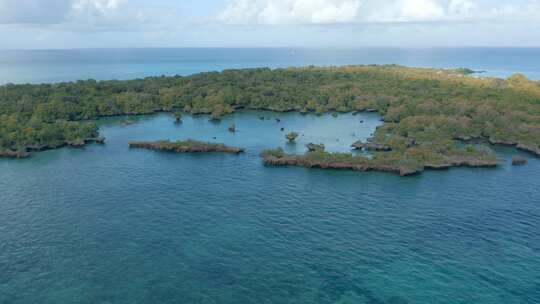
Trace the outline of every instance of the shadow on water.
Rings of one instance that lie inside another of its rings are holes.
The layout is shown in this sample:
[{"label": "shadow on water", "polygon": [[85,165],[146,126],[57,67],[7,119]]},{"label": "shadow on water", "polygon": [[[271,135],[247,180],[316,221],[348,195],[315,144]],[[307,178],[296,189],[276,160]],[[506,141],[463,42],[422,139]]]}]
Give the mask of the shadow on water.
[{"label": "shadow on water", "polygon": [[400,296],[392,296],[386,299],[379,297],[376,291],[364,286],[363,282],[357,278],[353,278],[348,273],[322,267],[317,267],[317,265],[312,265],[311,268],[317,273],[320,278],[321,282],[317,295],[316,300],[317,303],[354,303],[377,304],[408,304],[409,302],[404,298]]}]

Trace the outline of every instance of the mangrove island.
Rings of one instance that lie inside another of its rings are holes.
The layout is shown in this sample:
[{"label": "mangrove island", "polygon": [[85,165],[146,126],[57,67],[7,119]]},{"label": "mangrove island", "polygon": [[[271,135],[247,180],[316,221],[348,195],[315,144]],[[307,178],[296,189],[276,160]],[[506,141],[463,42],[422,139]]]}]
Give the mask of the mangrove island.
[{"label": "mangrove island", "polygon": [[217,152],[226,153],[237,154],[245,152],[245,149],[241,148],[234,147],[230,147],[223,144],[215,143],[211,143],[192,140],[179,141],[173,142],[166,140],[162,141],[148,142],[130,142],[129,145],[130,148],[136,148],[145,149],[168,152],[183,153],[190,153]]},{"label": "mangrove island", "polygon": [[508,145],[540,157],[540,82],[530,80],[519,73],[507,79],[476,77],[466,69],[443,69],[411,68],[394,65],[365,65],[359,66],[287,68],[283,69],[244,69],[202,73],[190,76],[156,77],[124,81],[98,81],[90,80],[65,83],[33,85],[0,85],[0,156],[25,156],[33,151],[57,148],[71,143],[84,144],[99,136],[95,119],[106,116],[149,114],[159,112],[209,114],[213,120],[241,109],[280,111],[297,111],[301,113],[378,112],[384,122],[375,132],[369,142],[352,143],[355,149],[369,151],[370,157],[350,154],[346,155],[317,151],[301,156],[274,156],[266,151],[265,164],[283,163],[325,167],[329,165],[399,172],[403,174],[420,171],[426,168],[442,168],[459,165],[476,166],[494,166],[498,161],[488,145]]},{"label": "mangrove island", "polygon": [[308,147],[309,151],[303,155],[288,155],[280,148],[272,150],[264,150],[261,154],[263,161],[266,166],[296,166],[310,168],[333,169],[363,171],[372,171],[393,172],[403,176],[413,175],[421,172],[427,169],[438,170],[448,169],[451,167],[496,167],[499,161],[493,156],[473,151],[469,154],[463,153],[447,157],[443,159],[421,164],[404,161],[393,161],[386,159],[371,159],[367,157],[359,155],[354,155],[350,153],[332,153],[314,149]]}]

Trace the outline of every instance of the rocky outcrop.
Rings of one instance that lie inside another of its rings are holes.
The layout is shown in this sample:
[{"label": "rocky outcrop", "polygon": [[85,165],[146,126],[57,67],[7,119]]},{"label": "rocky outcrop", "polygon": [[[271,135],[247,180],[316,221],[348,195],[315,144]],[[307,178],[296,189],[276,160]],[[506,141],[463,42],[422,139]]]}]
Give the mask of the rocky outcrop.
[{"label": "rocky outcrop", "polygon": [[540,157],[540,146],[537,146],[529,144],[519,143],[511,140],[501,139],[497,139],[492,137],[488,138],[481,136],[459,136],[454,138],[469,144],[483,144],[488,143],[494,145],[513,147],[517,148],[519,150],[527,152],[533,154],[538,157]]},{"label": "rocky outcrop", "polygon": [[182,114],[180,112],[176,112],[175,114],[174,112],[175,123],[179,124],[182,123]]},{"label": "rocky outcrop", "polygon": [[[426,170],[444,170],[453,167],[485,167],[489,168],[498,166],[498,161],[495,159],[487,159],[471,157],[455,157],[447,159],[445,162],[428,164],[421,166],[412,166],[376,163],[367,159],[347,161],[328,161],[324,158],[319,159],[303,155],[286,155],[282,153],[267,153],[263,152],[261,155],[265,166],[296,166],[310,168],[332,169],[343,170],[389,172],[396,173],[402,176],[408,176],[418,174]],[[328,152],[327,156],[333,155]]]},{"label": "rocky outcrop", "polygon": [[351,145],[354,149],[359,150],[375,151],[380,152],[387,152],[392,150],[391,148],[374,142],[369,142],[369,141],[365,143],[359,140]]},{"label": "rocky outcrop", "polygon": [[291,132],[285,136],[286,138],[289,142],[294,142],[298,137],[300,135],[296,132]]},{"label": "rocky outcrop", "polygon": [[522,144],[518,144],[516,147],[520,150],[531,153],[537,156],[538,157],[540,157],[540,147],[536,146]]},{"label": "rocky outcrop", "polygon": [[514,156],[512,159],[512,165],[515,166],[522,166],[528,164],[528,160],[525,158],[521,156]]},{"label": "rocky outcrop", "polygon": [[367,163],[363,164],[359,164],[343,162],[322,162],[308,159],[302,156],[286,155],[282,157],[262,155],[264,166],[296,166],[310,168],[345,170],[364,171],[372,171],[391,172],[399,174],[403,176],[411,175],[419,173],[421,171],[402,168],[397,166],[385,165],[376,165]]},{"label": "rocky outcrop", "polygon": [[175,142],[167,141],[145,142],[130,142],[129,145],[130,148],[136,148],[153,150],[160,151],[179,153],[199,153],[216,152],[237,154],[245,152],[245,148],[230,147],[223,144],[209,143],[191,140],[187,140],[185,141],[179,141]]},{"label": "rocky outcrop", "polygon": [[78,140],[68,141],[67,144],[68,146],[78,148],[84,147],[86,145],[86,141],[81,139],[76,139]]},{"label": "rocky outcrop", "polygon": [[0,150],[0,158],[13,158],[20,159],[27,158],[31,156],[31,152],[21,151],[2,150]]},{"label": "rocky outcrop", "polygon": [[94,137],[96,138],[79,139],[71,141],[67,141],[66,144],[68,146],[79,148],[83,147],[88,144],[92,143],[101,144],[105,144],[105,138],[103,137]]},{"label": "rocky outcrop", "polygon": [[453,156],[442,162],[436,163],[428,163],[424,165],[424,169],[435,170],[445,170],[454,167],[485,168],[490,168],[497,167],[499,164],[498,160],[494,158],[481,158],[470,156]]},{"label": "rocky outcrop", "polygon": [[56,149],[68,146],[70,147],[81,148],[88,144],[92,143],[101,144],[105,144],[105,137],[94,137],[96,138],[79,139],[70,141],[60,142],[53,145],[30,145],[24,148],[26,150],[16,151],[10,150],[8,149],[4,150],[0,150],[0,158],[26,158],[31,157],[33,152],[40,152],[48,150]]},{"label": "rocky outcrop", "polygon": [[450,158],[445,162],[451,167],[469,167],[473,168],[486,167],[497,167],[499,164],[498,160],[494,158],[481,158],[470,156],[455,156]]},{"label": "rocky outcrop", "polygon": [[516,143],[512,141],[508,140],[505,140],[493,138],[489,138],[487,141],[492,145],[509,146],[516,146]]},{"label": "rocky outcrop", "polygon": [[97,137],[99,138],[95,138],[94,141],[97,144],[105,144],[105,140],[107,140],[103,137]]},{"label": "rocky outcrop", "polygon": [[306,145],[306,148],[311,152],[324,152],[325,150],[325,145],[323,144],[318,144],[310,143]]}]

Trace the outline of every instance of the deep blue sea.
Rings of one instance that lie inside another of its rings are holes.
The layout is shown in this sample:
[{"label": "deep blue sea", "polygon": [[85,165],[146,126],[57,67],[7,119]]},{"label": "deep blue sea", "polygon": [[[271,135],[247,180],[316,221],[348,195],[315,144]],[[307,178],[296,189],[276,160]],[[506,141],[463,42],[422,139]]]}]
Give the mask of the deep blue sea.
[{"label": "deep blue sea", "polygon": [[507,77],[515,73],[522,73],[533,79],[540,79],[540,48],[422,48],[418,49],[404,48],[325,49],[294,49],[290,48],[244,49],[235,49],[189,48],[187,49],[102,49],[58,50],[20,50],[0,51],[0,83],[32,83],[72,81],[82,79],[94,79],[99,80],[140,78],[149,76],[174,75],[186,75],[203,72],[235,68],[269,67],[276,68],[313,65],[322,66],[360,64],[397,64],[416,67],[426,67],[449,68],[466,67],[478,71],[485,71],[481,75],[499,77]]},{"label": "deep blue sea", "polygon": [[[107,139],[107,144],[42,152],[27,160],[0,159],[0,303],[235,303],[500,304],[540,303],[540,160],[509,148],[494,148],[503,165],[495,169],[457,169],[427,172],[406,179],[393,174],[293,168],[264,168],[258,155],[262,149],[280,146],[292,153],[302,153],[307,142],[325,143],[330,151],[349,151],[351,142],[368,137],[380,123],[377,114],[324,116],[241,111],[216,124],[204,116],[186,116],[180,126],[168,114],[100,119],[100,131]],[[466,67],[486,71],[487,75],[504,77],[517,71],[540,80],[540,49],[364,49],[360,50],[210,49],[139,49],[129,50],[16,51],[0,52],[0,82],[52,82],[91,78],[106,79],[182,74],[231,68],[263,66],[335,65],[361,63],[395,63],[413,66]],[[244,155],[182,155],[128,149],[129,140],[185,139],[189,138],[223,143],[248,148]],[[525,167],[511,167],[510,158],[517,153],[530,159]],[[297,144],[287,144],[283,135],[289,130],[301,133]],[[235,135],[226,130],[234,122],[239,130]]]}]

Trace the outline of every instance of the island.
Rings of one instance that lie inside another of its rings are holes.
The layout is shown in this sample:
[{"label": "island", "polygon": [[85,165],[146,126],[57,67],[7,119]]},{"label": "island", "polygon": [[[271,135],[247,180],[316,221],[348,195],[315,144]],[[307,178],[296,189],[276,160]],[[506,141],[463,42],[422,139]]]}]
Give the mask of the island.
[{"label": "island", "polygon": [[[31,84],[0,86],[0,156],[24,155],[36,150],[51,149],[75,143],[87,143],[86,139],[99,137],[96,119],[107,116],[152,114],[157,112],[207,114],[216,119],[242,109],[267,110],[281,112],[295,111],[304,114],[377,112],[384,122],[367,142],[350,143],[356,149],[369,153],[371,157],[352,155],[353,162],[369,162],[368,169],[390,169],[403,173],[420,171],[426,168],[444,168],[457,165],[478,166],[491,166],[497,159],[489,147],[493,145],[511,146],[540,158],[540,82],[527,79],[524,75],[517,74],[505,79],[474,76],[469,69],[447,69],[413,68],[394,65],[355,65],[336,67],[308,67],[273,69],[265,68],[229,70],[196,74],[190,76],[154,77],[122,81],[100,81],[90,80],[64,83],[35,85]],[[319,151],[317,156],[325,159],[348,157]],[[282,156],[281,163],[290,156]]]},{"label": "island", "polygon": [[172,142],[167,140],[159,141],[147,142],[143,141],[137,142],[130,142],[129,145],[130,148],[135,148],[152,150],[168,152],[181,153],[196,153],[219,152],[224,153],[239,154],[245,152],[245,148],[230,147],[223,144],[215,143],[204,142],[193,140],[189,140]]},{"label": "island", "polygon": [[487,153],[480,153],[476,151],[457,153],[451,156],[428,162],[420,162],[408,159],[390,158],[384,159],[370,158],[360,155],[354,155],[351,153],[333,153],[312,149],[303,155],[289,155],[284,153],[283,149],[279,148],[271,150],[264,150],[261,154],[263,161],[266,166],[296,166],[310,168],[333,169],[363,171],[372,171],[393,172],[403,176],[415,175],[427,169],[436,170],[448,169],[452,167],[483,167],[490,168],[498,166],[498,161],[496,157]]},{"label": "island", "polygon": [[300,135],[296,132],[292,132],[288,133],[285,137],[289,143],[292,143],[296,141],[296,140],[299,136]]},{"label": "island", "polygon": [[307,148],[309,152],[321,152],[325,151],[325,145],[323,144],[318,144],[310,143],[306,145],[306,149]]},{"label": "island", "polygon": [[512,158],[512,165],[515,166],[523,166],[527,164],[528,164],[528,160],[525,158],[521,156],[517,155]]},{"label": "island", "polygon": [[31,145],[21,149],[14,150],[2,148],[0,146],[0,158],[11,158],[22,159],[31,157],[33,152],[36,152],[68,146],[76,148],[81,148],[90,143],[94,143],[102,145],[105,144],[105,137],[97,137],[83,138],[79,138],[59,140],[53,142],[36,145]]}]

